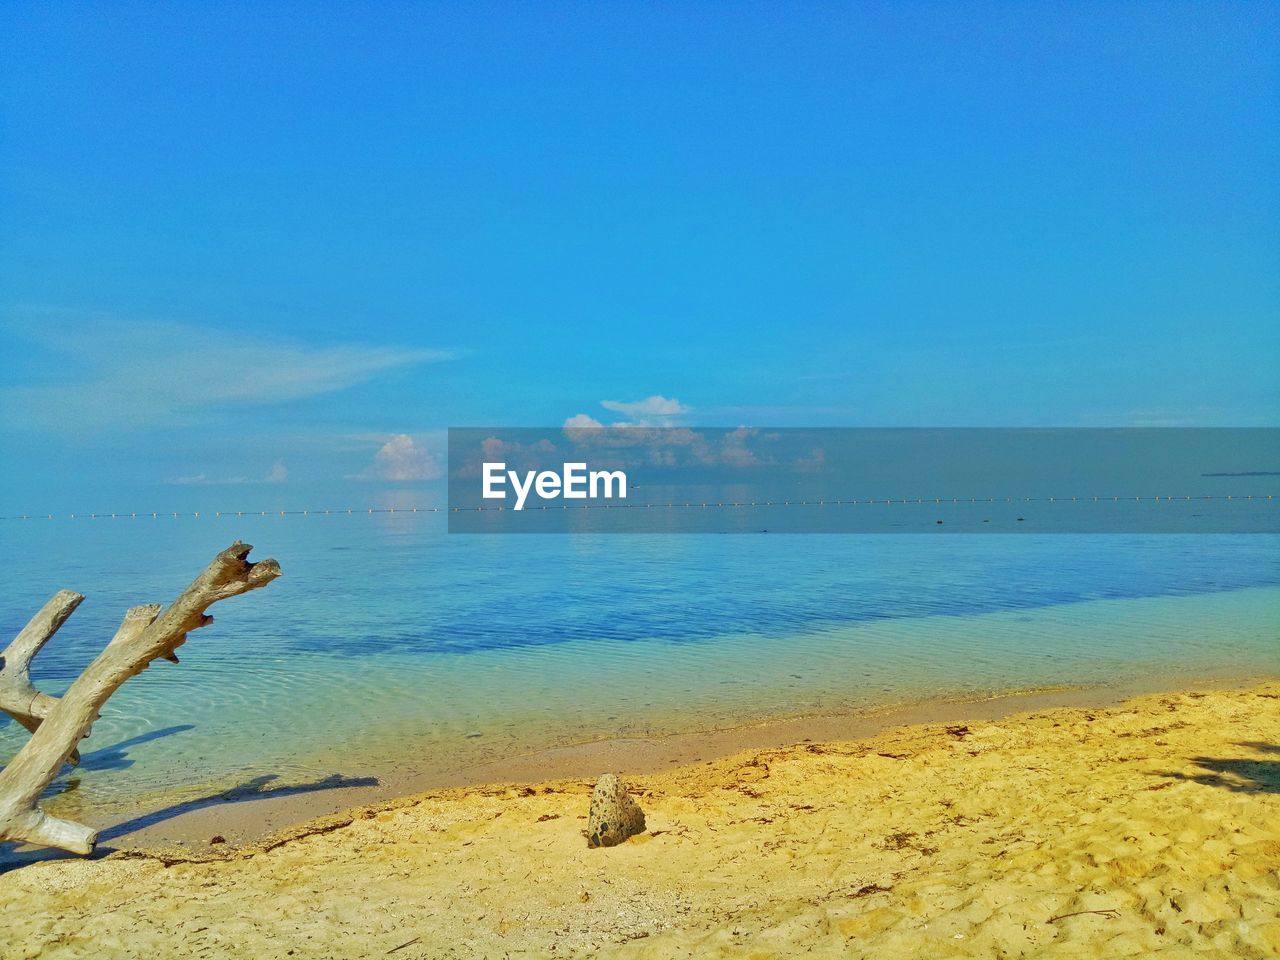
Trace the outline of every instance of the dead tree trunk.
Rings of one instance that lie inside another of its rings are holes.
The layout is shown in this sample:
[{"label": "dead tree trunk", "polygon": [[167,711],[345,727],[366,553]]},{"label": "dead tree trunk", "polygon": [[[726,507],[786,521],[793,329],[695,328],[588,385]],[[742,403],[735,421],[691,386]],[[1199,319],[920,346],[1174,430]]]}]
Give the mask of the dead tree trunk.
[{"label": "dead tree trunk", "polygon": [[38,809],[38,797],[68,761],[75,762],[78,742],[87,736],[104,703],[126,681],[161,656],[176,662],[175,650],[186,640],[188,632],[213,622],[205,612],[213,603],[266,585],[281,573],[277,561],[247,562],[251,546],[237,542],[220,554],[162,614],[160,604],[131,607],[114,637],[60,699],[36,691],[29,678],[30,661],[82,601],[83,596],[64,590],[52,597],[0,656],[0,708],[33,733],[31,739],[0,773],[0,840],[22,841],[87,855],[93,848],[98,831],[83,825],[55,818]]}]

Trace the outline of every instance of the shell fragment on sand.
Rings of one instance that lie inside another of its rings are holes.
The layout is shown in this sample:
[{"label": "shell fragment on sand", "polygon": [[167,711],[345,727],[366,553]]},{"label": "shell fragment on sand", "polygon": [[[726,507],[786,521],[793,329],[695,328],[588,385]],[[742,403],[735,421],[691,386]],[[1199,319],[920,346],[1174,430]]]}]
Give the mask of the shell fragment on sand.
[{"label": "shell fragment on sand", "polygon": [[590,803],[587,839],[589,847],[610,847],[621,843],[645,830],[644,813],[615,774],[604,774],[599,779],[593,791]]}]

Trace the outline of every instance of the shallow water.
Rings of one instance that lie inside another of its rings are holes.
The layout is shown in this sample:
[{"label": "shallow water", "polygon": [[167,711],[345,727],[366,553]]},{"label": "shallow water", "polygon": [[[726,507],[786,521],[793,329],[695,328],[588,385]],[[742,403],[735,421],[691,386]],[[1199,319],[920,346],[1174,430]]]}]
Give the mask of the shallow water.
[{"label": "shallow water", "polygon": [[[89,597],[34,664],[36,684],[56,694],[98,653],[129,604],[170,600],[214,554],[238,536],[281,562],[286,575],[260,592],[226,601],[212,610],[217,621],[181,648],[182,666],[160,662],[117,692],[83,748],[84,764],[55,785],[59,810],[103,809],[269,776],[301,781],[329,775],[439,770],[601,736],[696,729],[776,716],[844,711],[941,696],[974,696],[1027,687],[1134,680],[1155,675],[1202,677],[1280,674],[1280,542],[1271,535],[1053,536],[448,536],[439,515],[393,515],[277,518],[7,522],[0,531],[9,555],[25,558],[0,600],[0,635],[11,637],[56,588],[73,588]],[[24,730],[0,724],[0,759],[26,741]]]}]

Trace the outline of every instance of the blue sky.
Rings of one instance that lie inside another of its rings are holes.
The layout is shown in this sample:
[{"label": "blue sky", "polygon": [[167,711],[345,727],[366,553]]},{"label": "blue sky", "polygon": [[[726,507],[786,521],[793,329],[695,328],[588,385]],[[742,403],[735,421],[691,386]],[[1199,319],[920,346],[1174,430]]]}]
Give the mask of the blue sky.
[{"label": "blue sky", "polygon": [[447,425],[555,425],[569,418],[709,425],[1280,425],[1280,9],[1273,4],[310,4],[14,4],[0,18],[0,513],[325,506],[430,484]]}]

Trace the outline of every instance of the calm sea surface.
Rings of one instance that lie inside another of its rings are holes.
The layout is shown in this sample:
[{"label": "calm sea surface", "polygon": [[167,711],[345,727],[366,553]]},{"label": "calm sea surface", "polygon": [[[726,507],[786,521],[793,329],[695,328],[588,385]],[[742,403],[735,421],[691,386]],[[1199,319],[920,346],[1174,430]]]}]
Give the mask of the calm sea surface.
[{"label": "calm sea surface", "polygon": [[[266,589],[218,604],[213,625],[190,636],[179,667],[160,661],[115,694],[85,745],[83,767],[55,785],[61,803],[103,808],[271,775],[287,780],[458,766],[601,736],[698,729],[775,716],[841,711],[942,696],[971,696],[1018,688],[1138,679],[1280,674],[1280,538],[1268,535],[1052,536],[448,536],[438,515],[5,522],[0,532],[13,569],[0,596],[0,632],[9,639],[57,588],[73,588],[89,598],[34,662],[37,685],[56,694],[102,649],[128,605],[169,600],[221,549],[238,537],[256,545],[255,558],[277,557],[285,575]],[[8,759],[27,737],[16,725],[0,720],[0,759]]]}]

